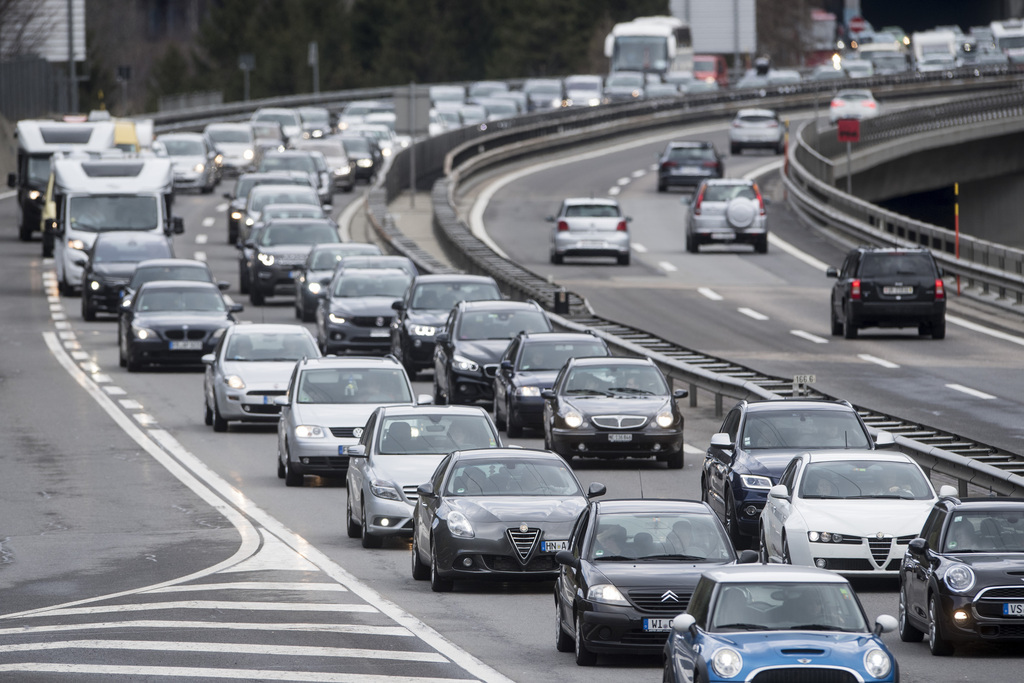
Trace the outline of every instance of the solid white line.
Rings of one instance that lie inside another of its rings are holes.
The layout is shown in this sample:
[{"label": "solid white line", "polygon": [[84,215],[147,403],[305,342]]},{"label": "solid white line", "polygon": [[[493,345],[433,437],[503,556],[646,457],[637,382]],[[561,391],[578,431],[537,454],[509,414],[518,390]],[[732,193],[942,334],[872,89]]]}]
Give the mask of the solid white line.
[{"label": "solid white line", "polygon": [[707,287],[699,287],[697,291],[700,294],[713,301],[721,301],[724,297]]},{"label": "solid white line", "polygon": [[706,451],[692,445],[684,443],[684,453],[694,455],[700,455],[705,454]]},{"label": "solid white line", "polygon": [[0,200],[11,198],[17,195],[17,190],[11,190],[4,192],[0,193]]},{"label": "solid white line", "polygon": [[678,270],[676,266],[669,262],[662,261],[657,264],[659,268],[668,272],[675,272]]},{"label": "solid white line", "polygon": [[969,395],[980,399],[989,400],[993,400],[997,398],[996,396],[958,384],[947,384],[946,387]]},{"label": "solid white line", "polygon": [[109,622],[90,622],[74,624],[58,624],[0,629],[0,635],[25,635],[86,630],[131,629],[191,629],[258,631],[305,631],[367,635],[413,637],[413,633],[400,626],[376,626],[353,624],[305,623],[297,622],[262,622],[258,623],[169,620],[125,620]]},{"label": "solid white line", "polygon": [[117,666],[111,665],[32,663],[0,664],[0,672],[58,673],[62,674],[75,673],[108,676],[124,676],[138,679],[154,677],[173,677],[193,679],[236,679],[248,681],[299,681],[309,683],[468,683],[466,679],[457,679],[405,676],[390,676],[375,674],[298,672],[252,669],[246,670],[197,667]]},{"label": "solid white line", "polygon": [[649,171],[653,172],[657,171],[659,168],[659,166],[656,162],[649,167]]},{"label": "solid white line", "polygon": [[232,582],[182,585],[166,587],[153,590],[147,593],[159,593],[205,591],[240,590],[306,591],[347,592],[347,588],[339,584],[331,583],[277,582],[266,582],[253,581],[249,582]]},{"label": "solid white line", "polygon": [[647,248],[642,244],[637,243],[633,242],[630,248],[638,253],[647,253]]},{"label": "solid white line", "polygon": [[768,320],[769,317],[754,310],[749,308],[741,307],[736,310],[742,314],[751,318],[755,320],[762,321]]},{"label": "solid white line", "polygon": [[888,369],[896,369],[900,367],[898,364],[867,354],[858,354],[857,357],[864,361],[876,364]]},{"label": "solid white line", "polygon": [[365,193],[357,199],[351,202],[340,215],[338,221],[340,237],[342,242],[348,242],[352,241],[351,234],[351,223],[357,211],[363,208],[366,200],[366,195]]},{"label": "solid white line", "polygon": [[69,640],[63,641],[0,645],[0,652],[25,652],[73,649],[106,650],[162,651],[184,653],[226,653],[250,655],[353,658],[441,663],[447,663],[447,659],[434,652],[424,652],[393,650],[380,650],[361,648],[340,648],[293,645],[282,646],[235,643],[216,643],[134,640]]},{"label": "solid white line", "polygon": [[827,344],[828,340],[826,339],[801,330],[791,330],[790,333],[795,336],[805,339],[817,344]]},{"label": "solid white line", "polygon": [[303,603],[281,602],[245,602],[187,600],[181,601],[77,607],[52,609],[38,616],[67,616],[93,614],[170,610],[226,610],[320,612],[353,613],[375,613],[379,611],[371,605],[355,603],[351,604]]},{"label": "solid white line", "polygon": [[215,221],[215,217],[206,217],[201,220],[202,227],[207,228],[213,227]]},{"label": "solid white line", "polygon": [[990,336],[997,339],[1024,346],[1024,338],[999,331],[976,324],[956,316],[951,316],[947,314],[946,319],[947,322],[958,326]]},{"label": "solid white line", "polygon": [[202,251],[195,251],[192,257],[196,260],[205,262],[207,260],[207,256],[206,252]]}]

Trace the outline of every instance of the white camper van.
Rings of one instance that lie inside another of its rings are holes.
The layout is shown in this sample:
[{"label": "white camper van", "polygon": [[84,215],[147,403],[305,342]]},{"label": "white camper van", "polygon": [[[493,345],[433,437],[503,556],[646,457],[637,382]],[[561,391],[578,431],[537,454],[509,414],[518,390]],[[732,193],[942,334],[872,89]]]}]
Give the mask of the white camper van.
[{"label": "white camper van", "polygon": [[75,293],[81,286],[86,254],[99,232],[118,230],[135,230],[172,236],[184,232],[182,220],[171,216],[173,177],[170,161],[162,158],[125,158],[114,159],[56,159],[53,163],[56,214],[54,242],[54,258],[59,290],[65,294]]}]

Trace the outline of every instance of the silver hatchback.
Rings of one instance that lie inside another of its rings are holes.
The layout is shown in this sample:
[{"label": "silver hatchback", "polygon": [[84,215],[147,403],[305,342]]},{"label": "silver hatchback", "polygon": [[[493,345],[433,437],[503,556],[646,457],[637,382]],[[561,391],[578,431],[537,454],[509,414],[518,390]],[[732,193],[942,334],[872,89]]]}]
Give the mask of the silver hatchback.
[{"label": "silver hatchback", "polygon": [[548,216],[547,221],[555,223],[550,250],[550,261],[554,264],[562,264],[565,256],[614,256],[620,265],[629,265],[631,244],[628,224],[632,218],[623,215],[621,208],[616,200],[595,198],[570,198],[563,201],[557,216]]},{"label": "silver hatchback", "polygon": [[751,244],[757,253],[766,253],[768,246],[768,232],[765,202],[755,182],[742,179],[712,179],[701,182],[693,196],[693,200],[683,199],[689,206],[686,241],[687,252],[697,253],[702,244]]},{"label": "silver hatchback", "polygon": [[785,128],[774,111],[763,109],[743,109],[738,111],[729,128],[730,151],[731,155],[739,155],[747,148],[764,148],[780,154],[784,152]]}]

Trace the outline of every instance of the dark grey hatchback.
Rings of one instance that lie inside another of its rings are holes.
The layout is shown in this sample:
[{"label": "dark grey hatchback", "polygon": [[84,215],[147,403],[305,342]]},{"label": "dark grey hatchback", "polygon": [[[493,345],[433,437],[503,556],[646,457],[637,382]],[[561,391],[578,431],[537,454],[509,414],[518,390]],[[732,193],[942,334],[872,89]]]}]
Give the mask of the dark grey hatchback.
[{"label": "dark grey hatchback", "polygon": [[944,339],[946,303],[942,272],[929,250],[918,248],[858,247],[848,253],[840,270],[833,267],[828,268],[826,276],[837,279],[831,293],[831,332],[833,336],[843,336],[848,339],[856,338],[859,329],[871,327],[896,328],[917,326],[920,336],[930,335],[935,339]]}]

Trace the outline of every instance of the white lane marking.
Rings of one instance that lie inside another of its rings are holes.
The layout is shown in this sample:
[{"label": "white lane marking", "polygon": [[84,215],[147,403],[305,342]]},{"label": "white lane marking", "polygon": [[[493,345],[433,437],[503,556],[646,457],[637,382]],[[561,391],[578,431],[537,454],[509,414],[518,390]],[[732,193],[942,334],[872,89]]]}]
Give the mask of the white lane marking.
[{"label": "white lane marking", "polygon": [[705,287],[699,287],[697,291],[700,294],[713,301],[720,301],[724,298],[716,292],[709,288]]},{"label": "white lane marking", "polygon": [[438,653],[392,650],[378,650],[362,648],[344,648],[292,645],[283,646],[255,645],[240,643],[215,643],[133,640],[70,640],[68,641],[23,643],[0,646],[0,652],[25,652],[73,649],[104,650],[165,651],[188,653],[231,653],[235,654],[316,657],[357,658],[384,660],[447,663],[447,659]]},{"label": "white lane marking", "polygon": [[631,173],[631,177],[634,179],[638,179],[646,175],[648,169],[639,169]]},{"label": "white lane marking", "polygon": [[76,351],[81,349],[81,344],[76,340],[63,341],[63,345],[67,350],[72,351]]},{"label": "white lane marking", "polygon": [[227,211],[229,204],[225,202],[226,203],[221,203],[217,205],[216,204],[215,210],[218,212],[223,212]]},{"label": "white lane marking", "polygon": [[93,381],[98,384],[110,383],[112,380],[110,376],[106,374],[102,373],[96,373],[92,375]]},{"label": "white lane marking", "polygon": [[649,167],[649,170],[653,172],[658,170],[659,166],[656,162]]},{"label": "white lane marking", "polygon": [[144,407],[137,400],[131,399],[120,399],[118,402],[124,409],[129,410],[140,410]]},{"label": "white lane marking", "polygon": [[204,245],[208,243],[208,235],[204,233],[195,235],[195,244],[200,245]]},{"label": "white lane marking", "polygon": [[156,424],[157,420],[152,416],[146,413],[133,413],[133,418],[142,425],[147,427]]},{"label": "white lane marking", "polygon": [[631,243],[631,249],[639,253],[647,253],[647,248],[643,244],[635,243]]},{"label": "white lane marking", "polygon": [[951,316],[947,314],[946,321],[955,325],[990,336],[997,339],[1024,346],[1024,338],[1012,335],[993,329],[985,327],[956,316]]},{"label": "white lane marking", "polygon": [[53,303],[58,303],[58,305],[61,301],[61,297],[60,296],[52,295],[48,295],[47,298],[48,303],[55,304]]},{"label": "white lane marking", "polygon": [[82,351],[72,351],[71,354],[72,358],[80,361],[89,359],[90,355],[88,352]]},{"label": "white lane marking", "polygon": [[659,268],[667,272],[675,272],[678,270],[676,266],[666,261],[662,261],[657,264]]},{"label": "white lane marking", "polygon": [[94,622],[75,624],[58,624],[0,629],[0,635],[24,635],[82,630],[123,629],[129,630],[146,628],[161,629],[208,629],[268,631],[308,631],[368,635],[412,637],[412,633],[400,626],[373,626],[353,624],[305,623],[291,622],[283,623],[277,622],[261,623],[189,621],[144,620],[128,620],[109,622]]},{"label": "white lane marking", "polygon": [[205,262],[207,260],[207,256],[206,252],[202,251],[195,251],[192,257],[196,260]]},{"label": "white lane marking", "polygon": [[55,311],[51,313],[51,318],[55,321],[66,321],[67,317],[66,313]]},{"label": "white lane marking", "polygon": [[980,399],[991,400],[998,398],[996,396],[958,384],[947,384],[946,387],[969,395]]},{"label": "white lane marking", "polygon": [[79,673],[106,676],[120,676],[135,680],[162,677],[172,677],[194,679],[235,679],[247,681],[302,681],[308,683],[466,683],[466,679],[450,679],[406,676],[396,677],[374,674],[297,672],[276,670],[235,670],[205,667],[138,666],[45,664],[28,662],[24,663],[0,665],[0,672],[28,672],[37,673],[50,672],[62,674]]},{"label": "white lane marking", "polygon": [[112,385],[102,387],[108,395],[114,396],[125,395],[128,393],[124,389],[118,386]]},{"label": "white lane marking", "polygon": [[769,317],[752,309],[744,307],[741,307],[736,310],[742,314],[751,318],[755,320],[762,321],[768,320]]},{"label": "white lane marking", "polygon": [[624,178],[620,178],[615,182],[619,186],[623,186],[628,185],[631,181],[631,179],[627,177],[622,177]]},{"label": "white lane marking", "polygon": [[338,604],[275,602],[243,602],[188,600],[178,601],[131,604],[123,604],[62,608],[47,610],[45,616],[66,616],[170,610],[230,610],[300,612],[368,613],[379,613],[374,606],[367,604]]},{"label": "white lane marking", "polygon": [[338,221],[340,237],[343,242],[347,242],[351,241],[351,223],[357,211],[364,207],[366,199],[366,193],[348,205],[339,217]]},{"label": "white lane marking", "polygon": [[791,330],[790,333],[795,336],[812,342],[818,344],[827,344],[828,340],[805,331],[801,330]]},{"label": "white lane marking", "polygon": [[705,451],[689,444],[684,443],[684,453],[693,455],[697,455],[704,454]]},{"label": "white lane marking", "polygon": [[80,362],[79,365],[82,369],[82,370],[91,375],[93,375],[100,372],[100,368],[98,364],[93,361],[86,361],[84,362]]},{"label": "white lane marking", "polygon": [[215,217],[206,217],[201,221],[202,227],[207,228],[213,227],[215,223]]},{"label": "white lane marking", "polygon": [[0,200],[7,199],[16,196],[17,192],[16,190],[13,190],[0,193]]},{"label": "white lane marking", "polygon": [[619,195],[621,191],[620,187],[615,186],[610,188],[609,189],[607,193],[610,196],[615,196]]},{"label": "white lane marking", "polygon": [[263,590],[288,591],[347,592],[347,588],[339,584],[329,583],[280,582],[230,582],[173,586],[156,589],[147,593],[159,593],[205,591],[238,590]]},{"label": "white lane marking", "polygon": [[59,321],[54,323],[55,328],[59,330],[67,330],[71,328],[71,324],[66,321]]},{"label": "white lane marking", "polygon": [[876,364],[888,369],[896,369],[901,367],[897,364],[869,354],[858,354],[857,357],[864,361]]},{"label": "white lane marking", "polygon": [[66,340],[72,340],[76,338],[76,334],[72,331],[64,331],[59,333],[59,338]]}]

